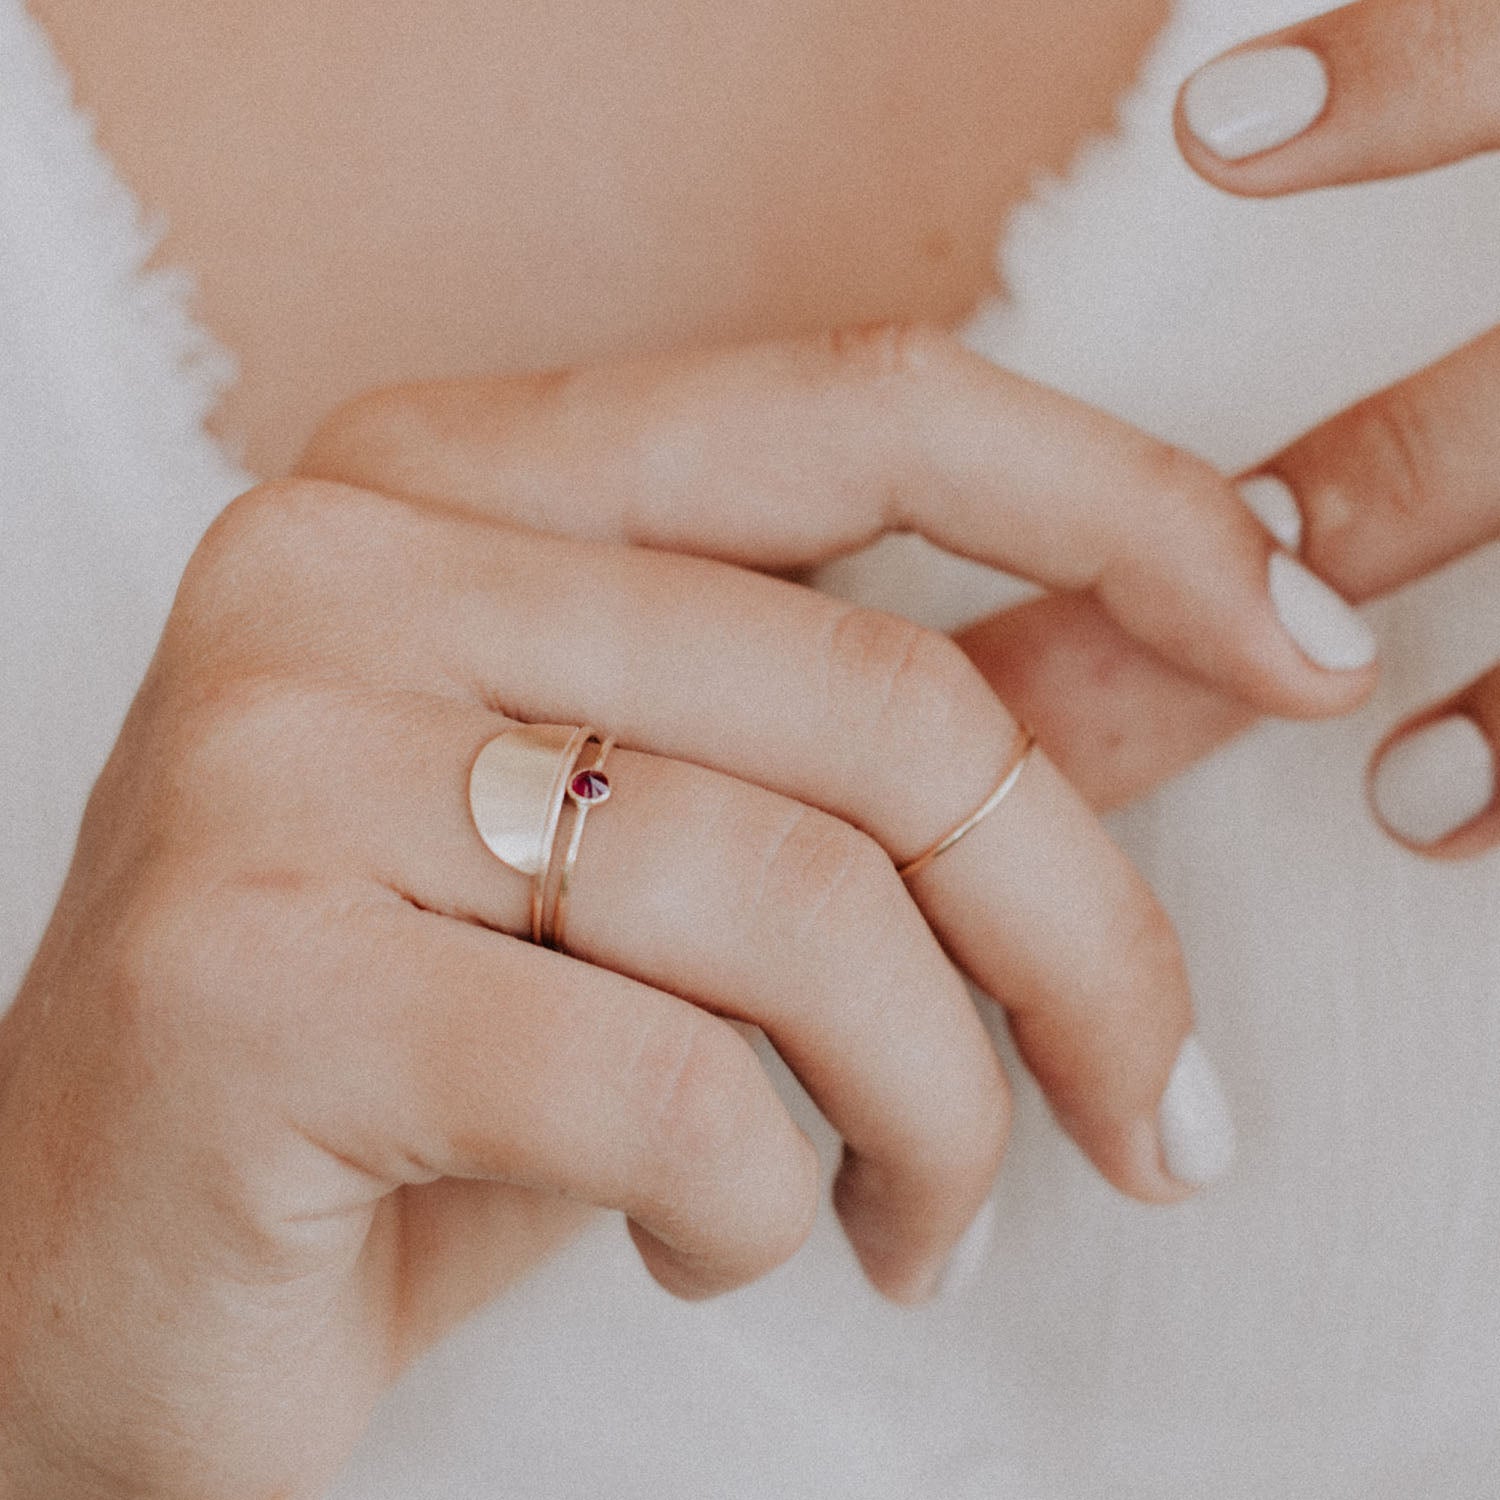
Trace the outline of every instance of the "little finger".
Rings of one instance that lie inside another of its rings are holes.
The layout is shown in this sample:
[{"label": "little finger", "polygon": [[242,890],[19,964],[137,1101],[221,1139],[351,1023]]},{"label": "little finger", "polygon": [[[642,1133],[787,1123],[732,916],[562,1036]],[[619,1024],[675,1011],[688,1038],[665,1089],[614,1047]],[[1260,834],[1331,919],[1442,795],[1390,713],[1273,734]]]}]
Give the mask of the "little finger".
[{"label": "little finger", "polygon": [[819,1174],[814,1149],[786,1112],[752,1050],[730,1025],[677,998],[607,970],[394,900],[360,908],[340,948],[337,972],[314,975],[323,1015],[340,1030],[327,1049],[308,1046],[304,1085],[289,1106],[304,1135],[381,1190],[444,1176],[514,1183],[622,1211],[640,1228],[637,1240],[649,1269],[666,1288],[684,1296],[707,1296],[754,1280],[787,1259],[803,1241],[816,1212]]}]

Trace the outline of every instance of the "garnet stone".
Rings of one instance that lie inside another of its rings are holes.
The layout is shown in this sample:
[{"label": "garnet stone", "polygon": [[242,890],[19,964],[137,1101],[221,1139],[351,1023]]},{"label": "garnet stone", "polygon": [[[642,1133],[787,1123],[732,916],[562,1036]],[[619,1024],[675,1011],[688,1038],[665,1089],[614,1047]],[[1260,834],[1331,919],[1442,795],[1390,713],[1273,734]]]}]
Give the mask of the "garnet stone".
[{"label": "garnet stone", "polygon": [[569,782],[569,794],[576,803],[587,806],[607,800],[611,791],[610,783],[606,775],[599,771],[589,770],[577,773]]}]

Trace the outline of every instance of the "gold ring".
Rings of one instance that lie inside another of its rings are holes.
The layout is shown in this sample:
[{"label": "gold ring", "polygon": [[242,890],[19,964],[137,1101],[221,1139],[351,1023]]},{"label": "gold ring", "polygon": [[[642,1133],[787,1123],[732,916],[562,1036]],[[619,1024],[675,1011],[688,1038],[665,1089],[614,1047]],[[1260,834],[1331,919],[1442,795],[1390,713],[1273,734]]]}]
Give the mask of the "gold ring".
[{"label": "gold ring", "polygon": [[975,828],[1003,802],[1017,783],[1035,747],[1035,734],[1029,726],[1018,722],[1017,746],[1012,763],[996,787],[978,808],[921,854],[900,868],[897,872],[903,880],[909,880]]},{"label": "gold ring", "polygon": [[583,769],[575,769],[567,781],[566,802],[574,808],[572,824],[561,861],[552,861],[559,869],[554,881],[550,866],[544,883],[544,898],[539,940],[546,946],[561,950],[564,946],[567,902],[572,874],[580,845],[584,822],[590,808],[608,800],[612,787],[603,769],[616,741],[591,734],[590,741],[598,741],[600,747],[591,765]]},{"label": "gold ring", "polygon": [[[469,806],[475,827],[483,843],[499,861],[531,880],[531,934],[533,942],[543,941],[544,900],[553,863],[558,826],[580,754],[589,742],[601,738],[590,726],[515,723],[481,747],[469,776]],[[598,776],[608,796],[608,781],[599,771],[584,774]]]}]

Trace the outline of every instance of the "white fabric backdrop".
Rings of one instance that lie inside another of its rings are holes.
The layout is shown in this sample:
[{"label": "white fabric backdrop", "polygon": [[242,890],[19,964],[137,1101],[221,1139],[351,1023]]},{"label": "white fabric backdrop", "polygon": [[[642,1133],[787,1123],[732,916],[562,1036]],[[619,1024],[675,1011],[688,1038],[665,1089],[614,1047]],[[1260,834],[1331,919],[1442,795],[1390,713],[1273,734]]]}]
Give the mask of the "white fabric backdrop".
[{"label": "white fabric backdrop", "polygon": [[231,367],[183,312],[184,282],[169,272],[140,273],[154,235],[70,108],[66,82],[19,0],[0,0],[0,851],[0,1005],[17,989],[66,870],[85,795],[111,744],[158,635],[183,565],[209,519],[248,482],[204,437],[200,424]]},{"label": "white fabric backdrop", "polygon": [[[1117,824],[1186,935],[1206,1040],[1224,1073],[1243,1137],[1233,1180],[1184,1209],[1151,1211],[1111,1196],[1059,1135],[1024,1077],[994,1243],[966,1289],[916,1315],[884,1307],[863,1286],[827,1214],[800,1259],[756,1288],[705,1307],[674,1304],[647,1281],[618,1225],[605,1226],[440,1348],[392,1394],[337,1493],[341,1500],[735,1496],[1165,1500],[1487,1499],[1500,1491],[1500,862],[1431,868],[1385,844],[1366,822],[1358,783],[1367,748],[1398,712],[1459,683],[1500,649],[1500,559],[1492,552],[1378,610],[1387,677],[1371,709],[1340,725],[1265,727]],[[176,284],[134,274],[147,240],[75,118],[19,0],[0,0],[0,762],[3,832],[0,995],[14,989],[63,869],[83,799],[149,652],[182,561],[207,520],[245,481],[197,426],[224,368],[183,316]],[[1261,454],[1341,404],[1500,320],[1500,165],[1491,160],[1417,181],[1253,206],[1215,196],[1176,162],[1166,121],[1176,80],[1219,46],[1314,8],[1262,0],[1185,0],[1114,140],[1090,148],[1066,184],[1044,183],[1002,253],[1015,300],[977,320],[975,346],[1234,466]],[[941,622],[967,618],[999,593],[992,578],[901,544],[836,580]]]}]

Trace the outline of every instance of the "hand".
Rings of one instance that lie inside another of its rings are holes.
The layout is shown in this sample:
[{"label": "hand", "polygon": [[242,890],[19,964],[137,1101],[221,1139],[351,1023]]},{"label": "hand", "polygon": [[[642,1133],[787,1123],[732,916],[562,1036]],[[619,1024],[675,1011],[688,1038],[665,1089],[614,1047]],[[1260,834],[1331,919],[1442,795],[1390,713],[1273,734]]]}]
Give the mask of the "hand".
[{"label": "hand", "polygon": [[[1190,162],[1206,177],[1233,192],[1265,195],[1410,173],[1500,147],[1500,8],[1489,0],[1366,0],[1247,46],[1199,71],[1182,92],[1178,134]],[[1265,469],[1288,485],[1306,527],[1305,557],[1362,598],[1500,536],[1500,329],[1403,384],[1376,396],[1296,444]],[[1416,850],[1439,857],[1471,856],[1500,843],[1494,748],[1500,741],[1500,671],[1492,671],[1457,694],[1418,713],[1391,732],[1373,755],[1370,782],[1374,807],[1389,832]]]},{"label": "hand", "polygon": [[[1020,1049],[1075,1137],[1113,1184],[1142,1199],[1175,1202],[1224,1164],[1225,1132],[1197,1051],[1180,954],[1158,905],[1067,783],[1039,756],[1001,809],[910,884],[895,870],[984,799],[1012,750],[1016,724],[950,640],[734,565],[803,566],[901,525],[1096,598],[1139,639],[1264,709],[1311,713],[1349,707],[1371,684],[1364,652],[1323,671],[1293,642],[1271,602],[1268,541],[1212,470],[918,332],[888,332],[529,380],[420,387],[373,395],[332,419],[296,479],[250,492],[212,527],[187,572],[156,658],[91,801],[66,889],[19,998],[0,1026],[0,1196],[25,1210],[0,1215],[0,1464],[18,1495],[311,1496],[342,1462],[385,1383],[420,1349],[576,1227],[586,1204],[623,1211],[651,1274],[686,1297],[742,1285],[793,1253],[817,1209],[818,1163],[731,1020],[761,1027],[846,1142],[834,1201],[865,1272],[890,1297],[924,1297],[989,1189],[1007,1134],[1006,1082],[950,956],[1007,1005]],[[568,957],[527,943],[528,882],[492,858],[473,832],[464,795],[475,753],[511,720],[591,722],[621,737],[611,802],[590,816],[573,887]],[[1351,638],[1339,605],[1294,564],[1274,584],[1308,650]]]},{"label": "hand", "polygon": [[[1265,196],[1416,171],[1500,146],[1500,9],[1490,0],[1366,0],[1236,49],[1198,72],[1181,92],[1177,136],[1188,161],[1211,182],[1243,196]],[[1361,601],[1389,591],[1500,536],[1500,341],[1499,328],[1410,379],[1353,407],[1268,461],[1247,479],[1246,494],[1281,537],[1347,597]],[[1055,598],[1001,614],[966,633],[962,643],[1012,706],[1035,723],[1058,762],[1098,807],[1117,806],[1181,769],[1251,722],[1243,706],[1165,667],[1126,638],[1090,600]],[[1471,857],[1500,843],[1495,766],[1500,737],[1500,669],[1396,726],[1371,758],[1370,784],[1375,811],[1391,834],[1425,855]]]}]

